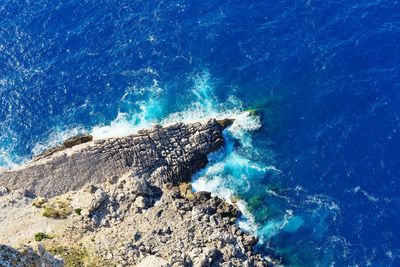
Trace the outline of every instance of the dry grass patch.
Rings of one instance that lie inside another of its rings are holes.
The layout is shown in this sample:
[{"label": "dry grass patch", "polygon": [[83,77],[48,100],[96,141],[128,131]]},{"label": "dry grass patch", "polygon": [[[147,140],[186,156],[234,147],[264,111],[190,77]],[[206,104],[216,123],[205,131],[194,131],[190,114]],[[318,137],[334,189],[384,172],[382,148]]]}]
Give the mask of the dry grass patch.
[{"label": "dry grass patch", "polygon": [[48,248],[48,252],[55,256],[62,258],[65,267],[86,267],[109,266],[114,266],[116,265],[105,260],[101,260],[100,258],[95,258],[91,257],[87,250],[80,246],[69,247],[65,246],[56,246],[51,248]]},{"label": "dry grass patch", "polygon": [[189,200],[194,200],[195,198],[195,196],[192,190],[192,186],[190,184],[186,183],[183,183],[179,184],[179,191],[181,196]]},{"label": "dry grass patch", "polygon": [[35,199],[34,199],[32,203],[32,207],[33,206],[37,208],[42,208],[43,206],[47,201],[45,198],[39,197]]},{"label": "dry grass patch", "polygon": [[56,198],[56,199],[50,202],[46,203],[42,205],[43,209],[42,215],[46,217],[54,218],[59,219],[63,219],[69,216],[72,212],[72,208],[70,204],[70,201],[66,199],[60,199]]}]

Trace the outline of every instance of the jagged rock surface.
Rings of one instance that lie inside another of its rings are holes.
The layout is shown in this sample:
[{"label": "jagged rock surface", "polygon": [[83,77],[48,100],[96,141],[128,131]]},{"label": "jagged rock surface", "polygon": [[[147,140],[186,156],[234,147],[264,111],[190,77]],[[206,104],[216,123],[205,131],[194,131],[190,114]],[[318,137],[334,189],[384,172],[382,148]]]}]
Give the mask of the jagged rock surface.
[{"label": "jagged rock surface", "polygon": [[72,148],[74,146],[89,142],[93,140],[93,136],[82,134],[84,135],[80,135],[72,137],[66,140],[60,145],[49,149],[45,151],[39,155],[33,158],[33,162],[39,160],[43,158],[49,157],[55,153],[66,149],[68,148]]},{"label": "jagged rock surface", "polygon": [[89,183],[99,183],[111,176],[119,176],[131,170],[136,176],[146,176],[147,180],[155,184],[161,184],[168,181],[176,183],[190,178],[191,174],[207,164],[207,154],[217,149],[223,145],[223,140],[221,132],[224,127],[214,120],[210,120],[208,123],[178,124],[167,127],[158,126],[151,129],[142,131],[138,134],[120,138],[97,140],[72,147],[72,148],[59,151],[13,170],[0,172],[0,185],[13,190],[20,189],[30,190],[34,195],[49,197],[76,190]]},{"label": "jagged rock surface", "polygon": [[38,266],[45,266],[58,267],[64,266],[63,261],[59,259],[54,258],[50,253],[46,252],[42,246],[40,245],[37,246],[36,249],[27,246],[19,249],[18,250],[8,246],[4,245],[0,245],[0,266],[5,267],[15,267]]},{"label": "jagged rock surface", "polygon": [[[7,171],[0,175],[0,193],[0,243],[15,246],[34,244],[41,247],[40,253],[32,252],[37,266],[57,266],[58,260],[49,256],[43,248],[62,258],[67,266],[255,266],[271,266],[270,262],[252,250],[257,242],[256,238],[240,230],[236,224],[240,212],[233,206],[207,192],[192,192],[190,184],[185,183],[192,174],[207,163],[207,154],[223,146],[222,131],[229,123],[211,120],[206,123],[182,124],[166,127],[156,127],[133,136],[90,142],[61,151],[15,170]],[[19,251],[6,246],[9,256],[18,255],[22,261],[27,260]],[[38,232],[46,233],[51,238],[35,242],[33,235]],[[45,198],[34,198],[27,190]]]}]

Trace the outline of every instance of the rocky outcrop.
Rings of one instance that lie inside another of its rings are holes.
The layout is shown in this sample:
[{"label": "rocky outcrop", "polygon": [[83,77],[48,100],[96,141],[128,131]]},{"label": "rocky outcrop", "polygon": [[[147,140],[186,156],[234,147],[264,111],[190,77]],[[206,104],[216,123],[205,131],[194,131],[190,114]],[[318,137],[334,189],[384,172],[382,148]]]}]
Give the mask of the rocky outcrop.
[{"label": "rocky outcrop", "polygon": [[38,266],[53,266],[51,267],[65,266],[62,260],[53,257],[50,253],[46,252],[44,248],[40,245],[37,245],[35,249],[29,246],[25,246],[17,250],[11,247],[4,245],[0,245],[0,266],[5,267],[15,267]]},{"label": "rocky outcrop", "polygon": [[78,145],[72,146],[68,150],[65,145],[51,153],[46,153],[34,161],[13,170],[0,172],[0,185],[13,190],[20,189],[30,190],[34,195],[49,197],[76,190],[89,183],[101,183],[111,176],[120,176],[130,170],[135,176],[142,176],[155,185],[160,185],[166,182],[176,183],[180,181],[188,180],[193,173],[207,164],[207,154],[219,148],[223,145],[222,131],[224,127],[215,120],[211,120],[206,123],[178,124],[166,127],[157,126],[151,129],[142,131],[138,134],[125,137],[91,141]]},{"label": "rocky outcrop", "polygon": [[[1,173],[0,200],[0,244],[23,246],[19,251],[7,246],[8,255],[19,255],[20,260],[25,260],[24,255],[18,253],[28,244],[41,247],[40,253],[32,250],[36,266],[57,266],[59,257],[66,266],[255,266],[270,266],[271,262],[252,250],[258,239],[239,229],[236,222],[241,213],[237,208],[206,192],[193,192],[187,182],[192,174],[207,163],[207,154],[223,146],[222,130],[233,122],[228,120],[220,121],[211,120],[206,123],[181,124],[142,131],[137,135],[121,138],[92,141],[62,150],[16,169]],[[27,189],[39,197],[34,197]],[[54,261],[49,265],[45,262]]]},{"label": "rocky outcrop", "polygon": [[85,134],[81,135],[79,135],[71,137],[66,140],[60,145],[49,149],[40,154],[33,158],[33,162],[39,160],[43,158],[49,157],[55,153],[66,149],[68,148],[72,148],[74,146],[89,142],[93,140],[93,136]]}]

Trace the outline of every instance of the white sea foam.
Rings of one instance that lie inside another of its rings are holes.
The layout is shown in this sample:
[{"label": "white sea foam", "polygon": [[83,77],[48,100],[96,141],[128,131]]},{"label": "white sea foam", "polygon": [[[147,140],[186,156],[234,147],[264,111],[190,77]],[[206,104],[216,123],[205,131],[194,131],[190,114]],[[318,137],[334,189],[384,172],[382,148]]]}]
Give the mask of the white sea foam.
[{"label": "white sea foam", "polygon": [[301,217],[296,216],[294,215],[292,210],[286,210],[284,215],[282,219],[275,218],[270,220],[260,228],[258,232],[259,232],[262,238],[261,238],[260,242],[262,243],[282,231],[293,232],[297,230],[303,223],[304,222]]},{"label": "white sea foam", "polygon": [[357,187],[353,188],[353,192],[355,193],[359,193],[366,197],[369,201],[374,202],[378,202],[379,200],[380,199],[376,197],[362,189],[360,186],[355,186]]},{"label": "white sea foam", "polygon": [[238,223],[239,227],[244,230],[256,236],[258,235],[258,229],[259,227],[255,221],[254,217],[248,209],[247,207],[247,203],[243,200],[238,200],[236,204],[236,205],[243,215],[240,219]]},{"label": "white sea foam", "polygon": [[290,198],[286,196],[278,194],[278,193],[273,190],[269,189],[267,189],[266,192],[271,196],[285,200],[287,202],[291,201],[290,200]]},{"label": "white sea foam", "polygon": [[[170,113],[168,99],[155,77],[152,85],[148,88],[128,87],[120,102],[136,112],[127,111],[120,111],[115,119],[107,125],[98,125],[90,130],[95,139],[126,136],[137,132],[141,129],[147,128],[157,124],[167,125],[179,122],[188,123],[207,120],[211,118],[221,119],[226,118],[232,118],[236,120],[224,134],[239,141],[242,147],[247,149],[249,154],[253,150],[251,134],[261,127],[261,121],[259,117],[243,111],[243,105],[238,99],[232,96],[227,98],[225,102],[219,102],[214,93],[215,88],[208,71],[193,77],[195,85],[187,93],[186,99],[190,99],[186,104],[182,103]],[[250,181],[254,177],[261,177],[267,172],[272,171],[279,172],[274,166],[268,166],[251,160],[246,154],[237,153],[233,147],[233,141],[229,139],[227,144],[228,150],[210,155],[210,165],[194,178],[193,186],[195,190],[208,191],[223,198],[229,202],[236,195],[235,190],[247,191],[252,189]],[[32,153],[36,154],[51,146],[56,145],[66,138],[84,131],[84,128],[74,128],[62,131],[56,128],[48,139],[35,145]],[[251,214],[247,209],[246,201],[238,200],[236,204],[244,216],[239,222],[239,226],[246,230],[256,234],[258,228]]]},{"label": "white sea foam", "polygon": [[[28,160],[24,157],[20,156],[12,152],[16,149],[15,146],[18,142],[18,138],[16,134],[10,129],[6,127],[5,128],[3,132],[3,133],[7,132],[7,135],[0,136],[0,167],[5,168],[13,168],[17,166],[21,162]],[[0,129],[3,125],[1,122],[0,124]]]},{"label": "white sea foam", "polygon": [[[156,124],[168,125],[179,122],[188,123],[207,120],[211,118],[223,119],[224,118],[240,118],[243,109],[240,101],[231,96],[225,103],[218,103],[214,94],[214,89],[209,74],[206,72],[194,77],[194,86],[188,93],[188,98],[193,100],[184,105],[180,106],[180,111],[173,112],[167,115],[167,111],[168,102],[163,90],[154,78],[152,87],[146,88],[129,88],[120,101],[127,101],[126,99],[129,94],[135,96],[148,94],[147,100],[138,101],[131,104],[137,106],[137,112],[130,114],[119,112],[117,118],[108,125],[100,125],[93,128],[91,132],[95,139],[114,137],[119,137],[133,134],[142,129],[150,127]],[[255,127],[249,125],[248,127]]]},{"label": "white sea foam", "polygon": [[[108,125],[94,127],[92,131],[93,138],[103,138],[130,135],[141,129],[150,127],[155,124],[169,125],[178,122],[188,123],[207,120],[211,118],[221,119],[226,118],[232,118],[236,120],[226,133],[240,142],[242,146],[252,150],[251,133],[261,127],[260,117],[251,115],[250,112],[243,112],[243,104],[234,97],[229,97],[225,102],[219,103],[214,93],[214,85],[207,71],[193,77],[194,85],[192,89],[188,91],[187,99],[192,99],[185,105],[180,106],[180,110],[167,114],[165,106],[168,102],[163,95],[163,90],[159,88],[158,82],[154,82],[152,87],[141,90],[135,88],[123,96],[123,101],[127,101],[129,94],[141,92],[140,97],[146,92],[149,96],[147,100],[136,102],[138,112],[134,114],[119,113],[117,118]],[[265,166],[251,160],[244,155],[237,153],[232,149],[227,155],[210,155],[210,158],[215,157],[211,162],[208,167],[203,170],[201,175],[197,175],[194,179],[193,188],[198,191],[208,191],[223,198],[229,202],[235,194],[230,182],[243,190],[250,190],[250,183],[249,179],[252,173],[262,174],[268,171],[278,171],[272,166]],[[242,228],[255,233],[257,228],[254,221],[243,200],[239,200],[237,204],[246,219],[241,220],[239,224]],[[226,146],[233,146],[233,142]]]},{"label": "white sea foam", "polygon": [[231,126],[229,130],[236,139],[240,140],[241,144],[245,147],[251,147],[252,145],[251,139],[251,135],[247,133],[257,130],[261,127],[261,121],[259,117],[260,116],[254,116],[249,112],[243,112],[236,116],[235,119],[235,123]]},{"label": "white sea foam", "polygon": [[[232,198],[236,197],[237,193],[248,192],[251,188],[251,181],[248,179],[256,179],[262,177],[267,171],[278,171],[274,166],[267,166],[259,162],[254,161],[250,159],[251,153],[256,152],[252,145],[252,133],[261,127],[261,121],[259,117],[253,115],[248,112],[235,111],[231,116],[235,119],[234,124],[224,131],[226,144],[225,148],[218,152],[209,156],[210,162],[206,168],[194,176],[192,185],[195,191],[207,191],[222,198],[231,203]],[[247,208],[247,203],[243,200],[239,200],[235,203],[243,215],[237,224],[243,229],[257,236],[259,228],[254,218]],[[234,140],[238,140],[243,148],[248,148],[246,153],[240,153],[234,149]],[[229,114],[229,110],[222,113],[223,115]],[[212,116],[220,115],[214,113]]]},{"label": "white sea foam", "polygon": [[45,150],[51,147],[57,146],[59,144],[70,137],[75,136],[81,133],[83,133],[87,131],[84,127],[75,127],[64,130],[56,128],[49,134],[48,138],[43,141],[36,144],[35,145],[32,150],[32,154],[34,155],[38,155],[39,154]]},{"label": "white sea foam", "polygon": [[25,159],[19,158],[13,158],[9,155],[13,155],[10,153],[11,152],[4,149],[0,148],[0,171],[2,167],[3,168],[13,168],[17,166],[18,164],[16,163],[22,161]]},{"label": "white sea foam", "polygon": [[[132,87],[128,87],[120,102],[126,105],[136,107],[136,112],[129,113],[120,111],[115,119],[108,125],[98,125],[92,129],[91,133],[95,139],[100,139],[114,137],[120,137],[133,134],[142,129],[151,127],[155,124],[160,122],[160,120],[164,115],[164,111],[166,104],[162,96],[163,96],[164,90],[159,85],[158,79],[153,79],[153,82],[151,86],[147,88]],[[144,100],[136,100],[137,98],[142,98],[145,94],[148,98]],[[136,101],[129,100],[127,96],[132,96]],[[155,75],[154,71],[150,69],[149,72]]]},{"label": "white sea foam", "polygon": [[[125,93],[121,99],[121,105],[130,107],[137,112],[127,111],[120,111],[115,119],[108,124],[101,124],[96,126],[91,129],[87,129],[82,126],[68,129],[54,128],[50,134],[49,137],[35,144],[31,152],[35,155],[40,153],[49,147],[56,146],[64,140],[74,135],[84,132],[89,132],[93,135],[94,139],[98,139],[127,136],[138,132],[139,130],[151,127],[157,124],[168,125],[179,122],[187,123],[207,120],[211,118],[223,119],[224,118],[240,118],[243,108],[241,102],[233,97],[228,98],[225,102],[219,103],[214,94],[214,86],[207,71],[193,77],[194,81],[194,85],[192,89],[188,91],[187,98],[192,100],[192,101],[178,107],[178,111],[170,113],[167,107],[169,104],[163,88],[161,88],[157,79],[159,74],[153,69],[149,68],[142,71],[154,76],[152,85],[146,88],[142,88],[134,86],[127,88]],[[27,160],[22,158],[15,159],[9,156],[14,154],[3,148],[0,152],[0,162],[2,166],[12,167]]]}]

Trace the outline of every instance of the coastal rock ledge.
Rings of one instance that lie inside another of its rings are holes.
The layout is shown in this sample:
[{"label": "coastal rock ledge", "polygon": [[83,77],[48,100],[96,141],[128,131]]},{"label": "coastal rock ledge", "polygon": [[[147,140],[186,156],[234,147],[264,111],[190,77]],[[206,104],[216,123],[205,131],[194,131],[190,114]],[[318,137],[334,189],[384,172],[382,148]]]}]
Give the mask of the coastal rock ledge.
[{"label": "coastal rock ledge", "polygon": [[222,130],[232,124],[232,120],[217,121],[213,119],[206,122],[154,127],[126,137],[94,140],[89,136],[75,137],[33,159],[29,162],[14,169],[0,171],[0,266],[272,266],[271,261],[252,251],[258,240],[237,227],[236,222],[240,213],[237,208],[206,192],[193,192],[188,182],[193,174],[208,164],[207,155],[223,146]]}]

